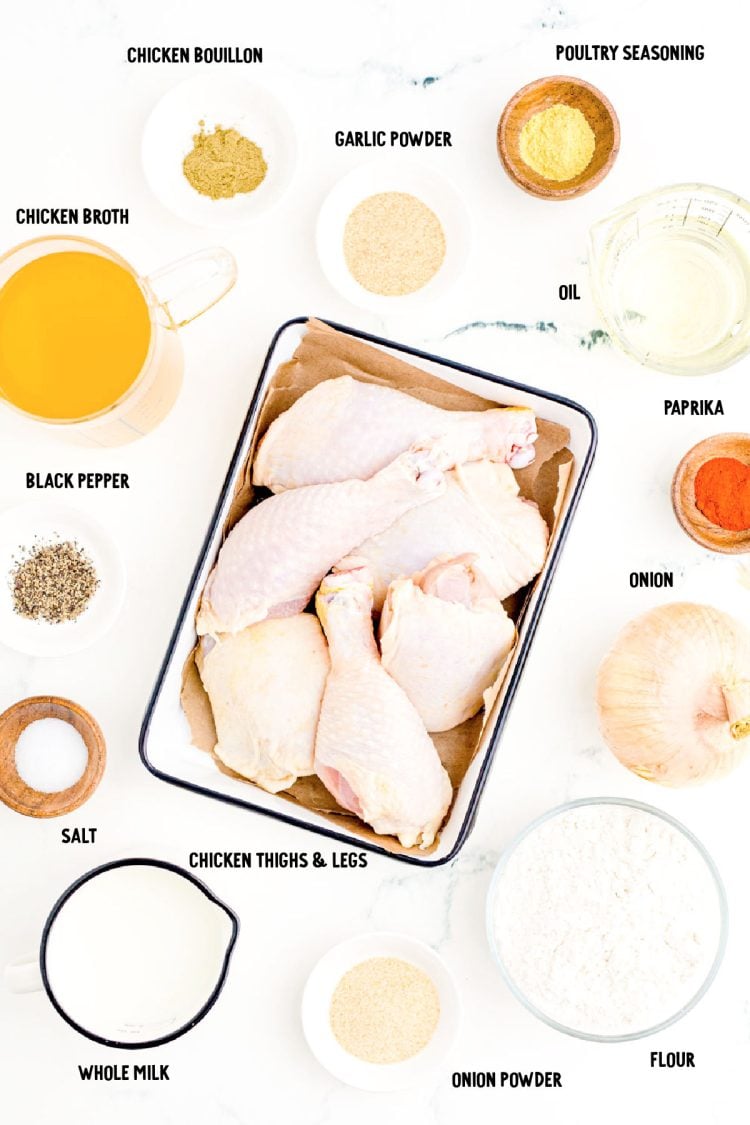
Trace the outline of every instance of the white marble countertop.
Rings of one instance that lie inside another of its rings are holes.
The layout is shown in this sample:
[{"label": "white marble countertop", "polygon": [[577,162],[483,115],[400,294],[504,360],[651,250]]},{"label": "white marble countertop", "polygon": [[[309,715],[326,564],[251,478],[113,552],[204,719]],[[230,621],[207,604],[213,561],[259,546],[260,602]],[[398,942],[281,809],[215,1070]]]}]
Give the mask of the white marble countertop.
[{"label": "white marble countertop", "polygon": [[[0,1116],[7,1125],[55,1122],[65,1125],[251,1125],[497,1122],[623,1123],[671,1118],[703,1125],[744,1121],[744,1076],[750,1044],[750,896],[748,889],[750,766],[701,790],[667,791],[639,780],[616,764],[597,731],[592,691],[597,665],[622,623],[663,599],[662,592],[629,589],[630,570],[674,569],[672,598],[708,601],[750,624],[750,583],[737,560],[704,552],[683,535],[671,514],[668,484],[685,449],[710,432],[747,429],[749,361],[699,382],[643,371],[604,344],[587,347],[598,320],[587,297],[586,229],[615,205],[656,186],[695,179],[747,193],[746,115],[737,89],[747,65],[740,0],[716,0],[709,13],[674,1],[539,0],[515,7],[473,0],[440,11],[431,0],[302,3],[78,0],[65,6],[42,0],[6,15],[0,60],[5,109],[0,245],[9,247],[28,235],[13,222],[16,206],[128,206],[130,225],[92,232],[146,272],[203,246],[222,242],[237,256],[239,284],[219,306],[184,332],[187,373],[179,403],[163,426],[138,444],[111,452],[75,451],[0,413],[0,508],[27,499],[25,472],[84,468],[128,471],[131,491],[57,496],[97,514],[123,548],[129,582],[125,611],[103,641],[73,658],[37,661],[0,648],[0,710],[27,694],[70,695],[98,715],[108,740],[108,770],[92,801],[64,820],[34,821],[0,806],[0,963],[28,953],[56,896],[77,874],[109,858],[140,851],[185,863],[190,849],[285,850],[317,847],[321,841],[294,828],[166,786],[146,773],[136,751],[141,718],[268,342],[278,324],[301,313],[325,316],[576,398],[595,414],[601,434],[597,460],[549,599],[473,832],[459,859],[449,867],[421,872],[372,855],[365,870],[214,872],[207,881],[241,915],[242,929],[227,986],[213,1011],[191,1034],[147,1056],[171,1067],[169,1084],[83,1083],[77,1064],[134,1060],[81,1038],[58,1018],[43,995],[0,997]],[[569,798],[607,793],[655,803],[683,820],[708,846],[726,881],[731,913],[727,959],[709,995],[681,1024],[650,1040],[607,1047],[568,1039],[535,1021],[505,989],[484,938],[484,902],[494,864],[503,847],[530,818]],[[468,203],[476,230],[473,257],[456,291],[418,317],[376,317],[352,308],[329,288],[318,267],[312,233],[325,191],[364,154],[333,146],[335,128],[450,128],[454,147],[419,156],[454,179]],[[157,97],[198,67],[125,65],[126,45],[159,44],[262,45],[262,66],[227,68],[267,84],[285,102],[297,129],[301,154],[294,184],[276,210],[260,222],[227,232],[194,229],[167,213],[146,188],[139,159],[141,127]],[[332,943],[375,928],[404,931],[432,944],[455,972],[466,1016],[451,1057],[430,1086],[402,1094],[364,1094],[336,1083],[308,1053],[299,1022],[300,991],[311,965]],[[623,148],[611,176],[589,196],[557,206],[529,198],[509,183],[496,160],[493,131],[502,105],[521,84],[562,70],[600,84],[620,114]],[[553,48],[558,43],[702,42],[707,54],[703,63],[556,63]],[[560,1070],[560,1090],[453,1090],[452,1070]],[[725,418],[664,418],[664,398],[722,397]],[[693,1050],[697,1067],[689,1072],[650,1069],[650,1051]],[[97,826],[96,845],[61,845],[61,826]],[[576,281],[584,299],[575,306],[558,301],[558,285]]]}]

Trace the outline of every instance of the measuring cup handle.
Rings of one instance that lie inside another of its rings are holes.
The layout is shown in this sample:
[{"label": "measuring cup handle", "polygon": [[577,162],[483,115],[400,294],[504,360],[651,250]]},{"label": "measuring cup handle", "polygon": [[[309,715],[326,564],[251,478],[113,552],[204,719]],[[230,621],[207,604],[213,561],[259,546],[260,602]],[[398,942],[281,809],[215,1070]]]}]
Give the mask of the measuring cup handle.
[{"label": "measuring cup handle", "polygon": [[43,982],[39,965],[39,958],[35,955],[31,955],[26,958],[6,965],[4,975],[6,986],[13,993],[25,993],[43,990]]},{"label": "measuring cup handle", "polygon": [[237,274],[236,260],[228,250],[218,247],[198,251],[158,270],[147,277],[146,281],[156,300],[168,317],[170,327],[177,328],[189,323],[218,302],[234,285]]}]

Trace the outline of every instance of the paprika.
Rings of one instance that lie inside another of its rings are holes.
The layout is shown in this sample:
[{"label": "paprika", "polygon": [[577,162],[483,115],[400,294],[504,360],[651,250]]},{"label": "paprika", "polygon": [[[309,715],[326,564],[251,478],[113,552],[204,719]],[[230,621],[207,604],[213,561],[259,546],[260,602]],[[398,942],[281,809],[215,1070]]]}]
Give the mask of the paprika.
[{"label": "paprika", "polygon": [[709,460],[702,465],[696,474],[694,486],[696,508],[715,525],[729,531],[742,531],[750,529],[750,467],[735,458],[718,457]]}]

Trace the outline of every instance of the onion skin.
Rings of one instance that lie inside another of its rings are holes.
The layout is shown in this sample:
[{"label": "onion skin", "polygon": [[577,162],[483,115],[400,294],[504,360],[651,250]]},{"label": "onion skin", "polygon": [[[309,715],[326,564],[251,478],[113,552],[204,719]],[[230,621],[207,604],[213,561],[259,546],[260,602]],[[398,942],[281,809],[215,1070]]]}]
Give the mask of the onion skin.
[{"label": "onion skin", "polygon": [[601,731],[609,748],[622,764],[644,779],[672,787],[703,783],[729,773],[750,751],[750,645],[750,633],[732,617],[712,607],[690,603],[675,603],[655,608],[627,624],[599,669],[597,684],[597,701]]}]

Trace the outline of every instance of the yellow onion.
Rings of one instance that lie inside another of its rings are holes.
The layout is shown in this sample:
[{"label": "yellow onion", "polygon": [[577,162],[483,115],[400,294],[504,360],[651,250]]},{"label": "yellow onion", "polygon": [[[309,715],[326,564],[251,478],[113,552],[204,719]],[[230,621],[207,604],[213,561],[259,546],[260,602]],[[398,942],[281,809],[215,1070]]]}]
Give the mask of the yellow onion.
[{"label": "yellow onion", "polygon": [[601,730],[610,749],[623,764],[644,779],[675,787],[704,782],[732,771],[750,749],[750,633],[730,616],[709,606],[677,602],[653,609],[628,624],[603,662],[598,675],[597,698]]}]

